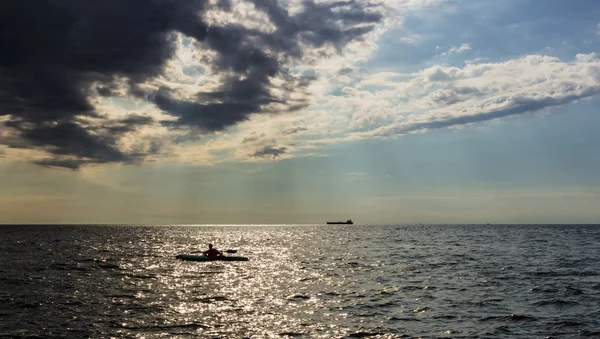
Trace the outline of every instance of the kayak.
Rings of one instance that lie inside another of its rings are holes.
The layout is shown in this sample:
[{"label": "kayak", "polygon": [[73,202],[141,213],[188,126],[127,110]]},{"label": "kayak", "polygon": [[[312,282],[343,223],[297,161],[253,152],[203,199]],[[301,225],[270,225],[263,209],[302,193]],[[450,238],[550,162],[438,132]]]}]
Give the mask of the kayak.
[{"label": "kayak", "polygon": [[246,257],[240,256],[220,256],[210,257],[203,254],[199,255],[187,254],[179,254],[175,257],[182,260],[195,261],[246,261],[250,260]]}]

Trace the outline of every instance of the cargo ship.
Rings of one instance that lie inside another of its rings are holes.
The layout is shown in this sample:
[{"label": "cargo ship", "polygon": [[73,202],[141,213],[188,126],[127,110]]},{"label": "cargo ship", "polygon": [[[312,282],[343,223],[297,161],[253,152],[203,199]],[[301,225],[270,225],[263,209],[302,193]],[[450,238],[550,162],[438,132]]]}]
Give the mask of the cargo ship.
[{"label": "cargo ship", "polygon": [[327,224],[353,224],[352,220],[350,219],[346,221],[328,221]]}]

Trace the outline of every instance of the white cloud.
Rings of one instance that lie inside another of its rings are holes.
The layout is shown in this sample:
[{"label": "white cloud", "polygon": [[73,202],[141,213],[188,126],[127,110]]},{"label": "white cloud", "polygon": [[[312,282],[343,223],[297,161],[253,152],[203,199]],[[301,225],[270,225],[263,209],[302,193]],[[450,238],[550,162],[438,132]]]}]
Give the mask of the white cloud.
[{"label": "white cloud", "polygon": [[[464,43],[459,46],[455,46],[450,48],[448,52],[444,52],[440,54],[441,57],[445,57],[449,56],[453,54],[461,54],[471,50],[471,44],[469,43]],[[436,46],[436,51],[438,50],[440,46]]]},{"label": "white cloud", "polygon": [[[341,96],[325,95],[314,105],[297,116],[290,117],[288,123],[295,121],[308,129],[300,137],[292,135],[285,136],[287,141],[295,143],[296,147],[307,145],[321,147],[329,144],[357,140],[398,136],[411,133],[419,133],[438,128],[458,128],[466,125],[565,105],[600,93],[600,59],[594,54],[579,54],[571,61],[562,61],[558,58],[541,55],[531,55],[496,63],[472,61],[461,67],[436,65],[412,74],[403,74],[391,72],[378,73],[365,77],[354,85],[344,87]],[[275,131],[270,137],[276,140],[285,140]]]},{"label": "white cloud", "polygon": [[471,50],[471,44],[465,43],[462,44],[462,45],[458,47],[454,47],[449,50],[449,53],[462,53]]},{"label": "white cloud", "polygon": [[[370,93],[374,96],[370,102],[399,102],[398,98],[407,97],[401,109],[395,109],[397,118],[394,122],[369,131],[354,133],[362,138],[368,138],[398,135],[430,129],[457,126],[500,118],[562,105],[600,93],[600,61],[594,54],[578,55],[572,62],[565,62],[553,57],[538,55],[532,55],[499,63],[468,64],[462,68],[446,66],[434,66],[417,73],[410,80],[399,82],[395,89]],[[360,110],[373,112],[373,105],[363,104]],[[413,113],[405,114],[408,110]]]}]

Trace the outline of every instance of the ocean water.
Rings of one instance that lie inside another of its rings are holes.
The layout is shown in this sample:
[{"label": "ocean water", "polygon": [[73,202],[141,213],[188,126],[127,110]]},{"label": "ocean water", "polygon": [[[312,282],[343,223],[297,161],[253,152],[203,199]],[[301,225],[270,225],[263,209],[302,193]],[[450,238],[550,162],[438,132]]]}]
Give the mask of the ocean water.
[{"label": "ocean water", "polygon": [[[600,225],[402,225],[236,226],[139,226],[99,225],[77,226],[6,226],[0,226],[0,337],[138,338],[274,338],[287,337],[310,338],[555,338],[600,337]],[[175,259],[176,254],[205,249],[209,241],[221,249],[238,249],[240,254],[251,258],[246,262],[189,262]]]}]

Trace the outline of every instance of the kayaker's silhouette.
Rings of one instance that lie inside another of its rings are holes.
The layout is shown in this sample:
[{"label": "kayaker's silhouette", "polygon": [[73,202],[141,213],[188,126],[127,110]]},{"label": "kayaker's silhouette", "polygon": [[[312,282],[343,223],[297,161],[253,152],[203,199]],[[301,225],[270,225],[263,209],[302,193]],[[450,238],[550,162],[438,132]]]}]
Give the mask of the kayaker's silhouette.
[{"label": "kayaker's silhouette", "polygon": [[203,252],[206,256],[211,257],[215,257],[223,254],[222,252],[214,248],[212,244],[208,244],[209,248],[208,250]]}]

